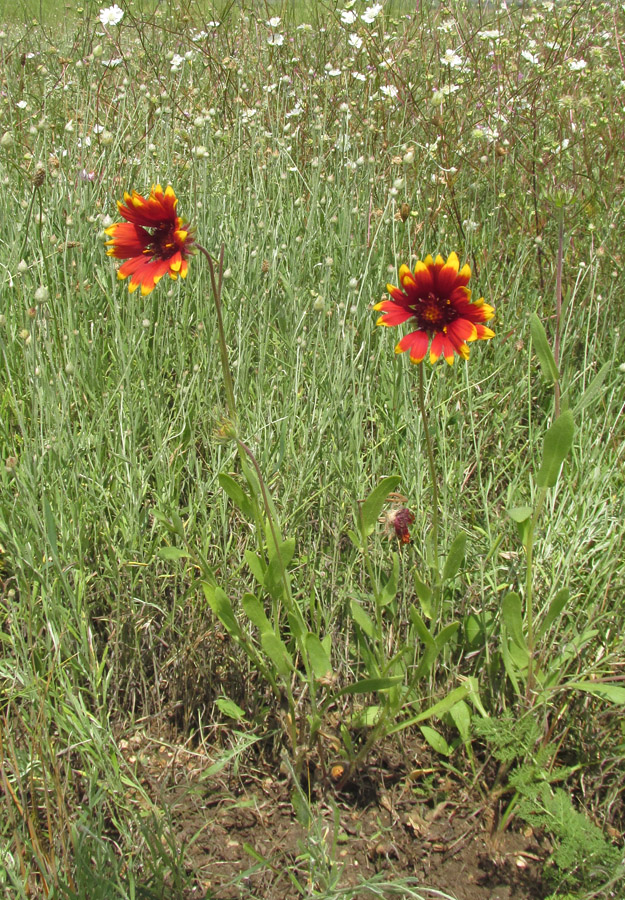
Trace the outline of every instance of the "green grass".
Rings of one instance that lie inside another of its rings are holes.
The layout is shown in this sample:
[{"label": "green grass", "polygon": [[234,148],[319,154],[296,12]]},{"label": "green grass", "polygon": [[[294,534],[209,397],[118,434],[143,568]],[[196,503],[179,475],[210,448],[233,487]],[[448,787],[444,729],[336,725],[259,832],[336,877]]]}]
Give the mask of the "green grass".
[{"label": "green grass", "polygon": [[[618,679],[624,651],[622,340],[623,177],[620,173],[625,73],[615,35],[623,32],[623,12],[610,4],[564,3],[505,8],[453,2],[448,8],[394,4],[373,24],[344,25],[334,4],[313,4],[292,19],[288,4],[225,11],[219,29],[197,5],[125,5],[123,22],[101,34],[98,3],[53,30],[23,26],[41,13],[35,2],[3,24],[0,46],[0,425],[1,727],[2,793],[0,883],[18,894],[76,884],[92,857],[122,886],[120,858],[136,846],[130,870],[183,871],[175,851],[159,860],[142,835],[140,789],[119,748],[118,737],[140,716],[164,716],[184,735],[220,718],[214,700],[227,694],[254,716],[263,691],[256,674],[215,639],[216,624],[192,570],[157,555],[170,538],[153,513],[182,516],[188,541],[211,565],[226,593],[237,602],[252,581],[242,555],[256,537],[218,486],[218,473],[239,471],[236,448],[215,439],[225,404],[208,270],[196,255],[184,283],[162,281],[150,296],[129,295],[104,250],[103,231],[124,191],[171,183],[199,241],[215,253],[225,243],[224,318],[243,436],[255,453],[286,533],[298,539],[292,589],[312,630],[332,636],[334,672],[342,684],[363,668],[348,606],[355,597],[371,602],[364,563],[347,538],[357,504],[384,475],[396,474],[415,518],[412,544],[403,550],[390,641],[404,641],[431,520],[430,487],[415,368],[393,353],[395,329],[376,329],[373,310],[401,263],[454,250],[473,267],[471,287],[496,307],[495,340],[472,344],[470,362],[426,368],[427,402],[435,441],[445,549],[460,530],[467,535],[467,557],[440,622],[459,620],[462,635],[431,677],[435,699],[474,675],[489,715],[526,707],[507,682],[501,659],[501,599],[510,590],[524,591],[524,557],[506,509],[532,503],[545,432],[553,414],[553,394],[532,351],[528,316],[537,311],[553,344],[559,216],[564,225],[560,384],[576,425],[573,449],[539,523],[533,571],[537,615],[565,585],[572,599],[539,650],[558,686],[539,712],[551,745],[565,747],[593,786],[580,803],[597,823],[622,828],[622,733],[611,703],[566,689],[566,681]],[[388,569],[393,550],[379,529],[372,550],[374,566]],[[282,14],[283,46],[267,45],[269,14]],[[459,50],[462,70],[440,63],[446,49]],[[39,191],[31,183],[39,161],[47,172]],[[571,775],[570,794],[580,801],[580,779]],[[46,2],[44,24],[63,8]],[[172,72],[171,54],[192,56]],[[353,31],[364,41],[356,52],[347,41]],[[412,207],[405,223],[397,213],[403,201]],[[603,382],[586,391],[604,365]],[[470,620],[481,626],[470,643]]]}]

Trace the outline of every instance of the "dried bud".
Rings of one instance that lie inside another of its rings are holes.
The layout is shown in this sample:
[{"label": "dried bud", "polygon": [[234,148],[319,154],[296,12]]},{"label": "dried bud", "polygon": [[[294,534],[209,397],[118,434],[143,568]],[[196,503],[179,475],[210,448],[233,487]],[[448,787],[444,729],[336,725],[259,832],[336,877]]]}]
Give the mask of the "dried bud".
[{"label": "dried bud", "polygon": [[383,518],[385,533],[390,534],[393,530],[396,537],[404,544],[410,543],[411,539],[409,531],[409,526],[413,524],[415,520],[414,514],[406,507],[392,509],[385,514]]},{"label": "dried bud", "polygon": [[267,274],[269,272],[270,264],[268,260],[264,259],[261,266],[261,270],[263,274]]},{"label": "dried bud", "polygon": [[42,163],[38,163],[35,170],[32,180],[33,187],[40,188],[44,184],[46,175],[46,171],[45,167]]},{"label": "dried bud", "polygon": [[409,216],[411,211],[410,203],[405,202],[402,203],[399,211],[402,220],[404,223]]}]

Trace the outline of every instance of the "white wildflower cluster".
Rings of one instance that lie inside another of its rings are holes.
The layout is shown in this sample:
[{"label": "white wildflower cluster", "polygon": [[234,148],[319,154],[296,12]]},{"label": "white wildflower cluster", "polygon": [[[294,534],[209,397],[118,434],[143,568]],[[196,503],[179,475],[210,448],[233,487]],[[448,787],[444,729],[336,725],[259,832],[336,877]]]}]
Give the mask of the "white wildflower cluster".
[{"label": "white wildflower cluster", "polygon": [[462,59],[456,51],[451,49],[446,49],[444,56],[440,60],[443,65],[447,65],[451,68],[462,68],[464,64]]},{"label": "white wildflower cluster", "polygon": [[116,4],[100,10],[99,19],[100,23],[105,27],[110,26],[115,26],[119,24],[123,18],[125,12]]},{"label": "white wildflower cluster", "polygon": [[370,7],[366,8],[365,12],[360,16],[361,20],[367,24],[373,24],[383,8],[382,4],[376,3]]},{"label": "white wildflower cluster", "polygon": [[281,47],[284,42],[284,35],[280,32],[275,30],[280,26],[281,18],[278,16],[274,16],[266,22],[267,26],[271,29],[271,33],[267,38],[268,45]]}]

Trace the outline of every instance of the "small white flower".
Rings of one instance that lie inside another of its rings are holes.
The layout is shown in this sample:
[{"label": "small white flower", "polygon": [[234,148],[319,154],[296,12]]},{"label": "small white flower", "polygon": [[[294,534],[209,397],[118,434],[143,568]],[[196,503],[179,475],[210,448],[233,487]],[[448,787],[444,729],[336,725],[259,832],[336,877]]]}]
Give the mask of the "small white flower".
[{"label": "small white flower", "polygon": [[267,23],[268,26],[273,29],[277,28],[280,24],[281,20],[281,16],[273,16]]},{"label": "small white flower", "polygon": [[120,23],[124,15],[124,11],[116,4],[112,6],[100,10],[99,20],[103,26],[115,26]]},{"label": "small white flower", "polygon": [[438,26],[437,30],[442,33],[449,33],[454,30],[456,26],[456,22],[452,18],[444,21]]},{"label": "small white flower", "polygon": [[497,29],[493,29],[489,30],[483,30],[477,33],[479,38],[485,40],[490,40],[497,41],[501,36],[501,32]]},{"label": "small white flower", "polygon": [[377,3],[367,8],[361,16],[362,21],[368,24],[372,24],[381,12],[383,8],[382,4]]},{"label": "small white flower", "polygon": [[539,65],[539,58],[537,55],[533,54],[528,50],[523,50],[520,55],[526,60],[533,65]]},{"label": "small white flower", "polygon": [[443,65],[448,65],[452,68],[458,68],[462,67],[463,63],[462,59],[455,51],[451,49],[446,49],[444,56],[440,60]]},{"label": "small white flower", "polygon": [[362,73],[356,71],[352,71],[352,76],[357,80],[361,82],[365,82],[366,80],[366,76]]},{"label": "small white flower", "polygon": [[284,35],[280,33],[276,33],[271,35],[267,38],[267,43],[271,46],[281,46],[284,42]]},{"label": "small white flower", "polygon": [[178,54],[173,54],[171,61],[171,71],[174,72],[178,71],[184,62],[184,57]]},{"label": "small white flower", "polygon": [[109,68],[114,68],[118,66],[123,62],[122,58],[107,59],[109,60],[101,59],[101,66]]},{"label": "small white flower", "polygon": [[327,74],[332,77],[336,77],[341,76],[342,72],[340,68],[330,68]]},{"label": "small white flower", "polygon": [[582,59],[571,59],[568,63],[570,71],[581,71],[587,67],[587,62]]},{"label": "small white flower", "polygon": [[29,103],[25,100],[21,100],[16,103],[16,106],[20,109],[26,109]]},{"label": "small white flower", "polygon": [[340,13],[341,20],[343,24],[348,25],[352,25],[357,19],[357,15],[350,10],[342,10]]},{"label": "small white flower", "polygon": [[350,45],[356,49],[360,49],[363,45],[363,41],[355,32],[349,35],[348,41]]},{"label": "small white flower", "polygon": [[380,88],[381,92],[386,96],[390,98],[395,98],[398,94],[398,90],[396,86],[392,85],[381,85]]}]

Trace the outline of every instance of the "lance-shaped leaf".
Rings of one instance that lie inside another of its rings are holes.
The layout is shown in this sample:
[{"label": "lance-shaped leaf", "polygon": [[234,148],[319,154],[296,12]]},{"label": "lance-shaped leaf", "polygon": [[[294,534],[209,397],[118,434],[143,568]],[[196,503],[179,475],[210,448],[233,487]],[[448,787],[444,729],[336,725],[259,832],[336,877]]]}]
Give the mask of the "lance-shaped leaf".
[{"label": "lance-shaped leaf", "polygon": [[556,419],[548,430],[545,437],[542,462],[535,481],[539,487],[553,487],[556,483],[561,467],[572,446],[574,431],[574,423],[571,411],[567,410]]},{"label": "lance-shaped leaf", "polygon": [[359,525],[363,537],[371,534],[380,515],[384,504],[388,496],[399,484],[401,480],[399,476],[389,476],[382,479],[380,483],[362,504],[359,511],[360,519]]},{"label": "lance-shaped leaf", "polygon": [[549,383],[555,383],[559,377],[559,373],[556,364],[543,324],[537,315],[534,312],[530,317],[530,330],[534,349],[538,357],[544,376]]}]

